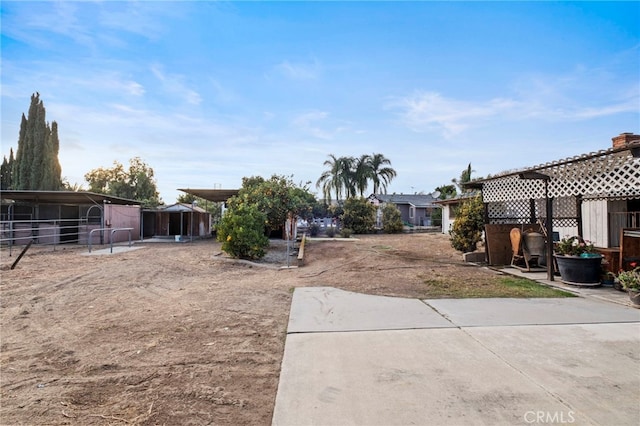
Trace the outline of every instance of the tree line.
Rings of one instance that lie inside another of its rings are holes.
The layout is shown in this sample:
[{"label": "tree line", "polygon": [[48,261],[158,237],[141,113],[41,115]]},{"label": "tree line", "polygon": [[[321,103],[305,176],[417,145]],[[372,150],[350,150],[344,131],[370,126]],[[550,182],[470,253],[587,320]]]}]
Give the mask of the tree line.
[{"label": "tree line", "polygon": [[[391,167],[391,161],[382,154],[374,153],[356,157],[346,156],[338,157],[333,154],[323,164],[326,168],[317,181],[316,188],[321,189],[324,203],[320,203],[310,191],[307,185],[296,185],[290,178],[276,175],[267,180],[260,177],[244,178],[240,196],[230,201],[230,212],[241,212],[256,220],[254,209],[264,214],[258,222],[263,224],[263,233],[269,234],[281,228],[286,218],[291,216],[310,217],[326,214],[331,210],[331,215],[341,218],[345,224],[357,232],[366,232],[372,229],[372,207],[364,198],[365,191],[372,185],[373,193],[386,192],[388,186],[398,173]],[[62,178],[58,157],[60,145],[58,135],[58,124],[54,120],[50,125],[46,120],[46,110],[38,92],[31,95],[31,102],[27,116],[23,112],[16,155],[11,148],[9,158],[4,157],[0,170],[0,187],[4,190],[81,190],[77,185],[72,186]],[[111,168],[100,167],[90,171],[84,175],[90,191],[138,201],[147,207],[156,207],[162,203],[158,193],[153,169],[138,157],[133,157],[127,168],[115,160]],[[457,179],[452,179],[453,185],[443,185],[437,188],[442,199],[453,197],[457,194],[456,185],[461,192],[465,192],[464,184],[470,181],[473,170],[470,163]],[[332,210],[329,207],[333,195],[340,201],[344,195],[346,202]],[[237,236],[232,236],[228,242],[236,241]],[[228,225],[226,232],[232,232]],[[397,212],[388,212],[393,216]]]},{"label": "tree line", "polygon": [[[0,190],[44,190],[48,191],[69,190],[77,191],[82,189],[81,185],[72,185],[62,178],[62,170],[58,158],[60,145],[58,135],[58,125],[55,120],[49,124],[46,120],[46,110],[38,92],[31,95],[31,101],[27,116],[23,112],[22,116],[16,153],[10,148],[9,159],[5,156],[0,167]],[[161,203],[153,170],[138,157],[131,158],[128,169],[116,161],[112,168],[97,168],[84,175],[90,191],[143,202],[143,206],[154,207]]]}]

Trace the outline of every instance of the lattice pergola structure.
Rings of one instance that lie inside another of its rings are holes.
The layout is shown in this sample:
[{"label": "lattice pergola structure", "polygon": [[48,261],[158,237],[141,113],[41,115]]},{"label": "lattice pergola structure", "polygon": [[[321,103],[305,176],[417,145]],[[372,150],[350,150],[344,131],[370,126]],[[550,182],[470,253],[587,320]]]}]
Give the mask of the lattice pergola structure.
[{"label": "lattice pergola structure", "polygon": [[548,176],[548,196],[553,199],[553,226],[576,226],[580,215],[580,203],[584,200],[596,200],[600,199],[617,200],[640,199],[640,141],[633,141],[621,147],[609,149],[551,162],[524,169],[508,171],[492,177],[472,182],[470,186],[482,189],[483,199],[486,205],[487,223],[529,223],[535,219],[545,219],[545,184],[543,180],[521,179],[523,174],[534,172]]},{"label": "lattice pergola structure", "polygon": [[[609,199],[627,199],[640,197],[640,158],[632,156],[631,144],[623,149],[611,149],[548,163],[517,171],[511,171],[483,180],[483,195],[485,202],[501,201],[517,199],[544,198],[544,189],[542,181],[533,181],[520,179],[519,175],[524,172],[535,171],[551,177],[549,184],[549,196],[554,198],[572,196],[580,196],[584,199],[604,198]],[[635,142],[632,147],[640,150],[640,142]]]}]

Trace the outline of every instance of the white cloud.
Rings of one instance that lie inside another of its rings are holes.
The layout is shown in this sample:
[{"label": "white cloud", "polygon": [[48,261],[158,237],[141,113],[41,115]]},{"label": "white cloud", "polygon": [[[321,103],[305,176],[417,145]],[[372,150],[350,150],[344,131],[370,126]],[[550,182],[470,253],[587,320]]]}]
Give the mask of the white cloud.
[{"label": "white cloud", "polygon": [[627,80],[620,79],[617,74],[606,68],[588,68],[578,64],[573,71],[562,74],[550,75],[539,73],[524,75],[512,84],[514,96],[518,98],[521,108],[514,110],[512,115],[517,114],[522,117],[543,119],[552,121],[565,120],[577,121],[600,117],[610,116],[622,113],[637,113],[640,105],[640,84],[636,81],[630,85]]},{"label": "white cloud", "polygon": [[293,63],[285,60],[276,66],[276,70],[281,74],[290,79],[297,80],[313,80],[319,78],[321,71],[321,67],[317,60],[314,60],[310,63]]},{"label": "white cloud", "polygon": [[181,14],[180,7],[171,7],[175,6],[168,2],[150,2],[109,2],[101,3],[101,7],[99,13],[99,24],[104,27],[115,32],[124,32],[133,33],[149,39],[157,39],[163,32],[163,28],[162,19],[169,17],[174,19]]},{"label": "white cloud", "polygon": [[442,132],[447,137],[451,137],[462,132],[479,120],[498,115],[516,106],[516,102],[511,100],[498,98],[483,102],[476,102],[447,98],[436,92],[417,92],[409,96],[397,100],[391,103],[390,107],[400,109],[401,120],[411,129],[417,132],[430,131],[434,130]]},{"label": "white cloud", "polygon": [[194,105],[199,105],[202,101],[200,94],[194,90],[189,88],[184,82],[185,78],[184,76],[176,74],[169,74],[165,73],[162,66],[158,64],[153,64],[150,68],[152,73],[160,82],[163,88],[167,93],[178,96],[188,103]]},{"label": "white cloud", "polygon": [[292,124],[296,129],[310,135],[315,138],[326,140],[333,140],[338,133],[344,132],[349,128],[345,125],[341,125],[334,120],[330,120],[330,116],[328,112],[322,111],[310,111],[299,115],[293,119]]},{"label": "white cloud", "polygon": [[491,122],[503,125],[507,122],[536,121],[544,121],[546,126],[549,122],[580,121],[629,113],[638,114],[640,102],[640,86],[637,82],[631,86],[611,80],[611,76],[607,73],[577,67],[573,73],[555,76],[534,75],[524,76],[512,85],[512,93],[507,97],[496,97],[484,100],[476,100],[451,98],[435,91],[419,91],[406,96],[397,98],[387,105],[388,109],[397,110],[402,123],[414,132],[437,132],[448,138],[460,135],[467,130],[485,125]]}]

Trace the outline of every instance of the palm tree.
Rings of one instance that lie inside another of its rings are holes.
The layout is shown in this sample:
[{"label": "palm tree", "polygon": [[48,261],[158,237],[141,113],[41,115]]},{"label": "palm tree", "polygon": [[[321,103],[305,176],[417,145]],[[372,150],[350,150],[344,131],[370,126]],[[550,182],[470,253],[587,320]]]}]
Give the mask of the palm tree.
[{"label": "palm tree", "polygon": [[468,192],[468,190],[464,188],[464,183],[465,184],[471,181],[471,174],[476,170],[472,170],[472,168],[471,163],[469,163],[467,168],[461,172],[460,179],[455,179],[457,178],[452,179],[452,182],[456,184],[460,190],[461,194],[462,193]]},{"label": "palm tree", "polygon": [[372,157],[366,154],[355,160],[354,180],[355,186],[361,197],[364,196],[364,192],[367,188],[369,179],[373,179],[372,172],[371,161]]},{"label": "palm tree", "polygon": [[356,195],[356,190],[357,185],[356,180],[356,174],[355,170],[356,160],[354,157],[341,157],[338,159],[339,163],[338,172],[339,176],[339,180],[344,188],[345,192],[346,198],[350,198]]},{"label": "palm tree", "polygon": [[340,170],[341,162],[339,158],[332,154],[329,154],[330,159],[326,160],[323,164],[324,166],[328,166],[328,169],[323,172],[316,183],[316,187],[318,188],[322,187],[323,196],[329,205],[331,201],[331,192],[335,190],[336,199],[339,200],[340,198],[342,187],[342,183],[340,179]]},{"label": "palm tree", "polygon": [[322,188],[324,198],[330,203],[332,192],[335,192],[336,199],[339,200],[344,192],[346,199],[355,196],[358,185],[357,183],[355,166],[357,161],[352,157],[337,157],[333,154],[329,154],[329,159],[322,164],[329,167],[324,171],[316,183],[316,188]]},{"label": "palm tree", "polygon": [[344,194],[346,198],[355,197],[358,192],[363,197],[370,179],[373,183],[374,191],[375,194],[381,187],[386,191],[387,184],[396,176],[395,170],[390,167],[391,162],[381,154],[363,155],[358,158],[350,157],[337,157],[333,154],[329,154],[329,159],[324,162],[324,166],[329,167],[321,175],[316,184],[316,188],[322,188],[324,198],[330,203],[332,192],[335,192],[336,197],[339,201],[344,189]]},{"label": "palm tree", "polygon": [[395,170],[390,167],[392,162],[382,154],[374,153],[370,158],[370,177],[373,182],[373,191],[375,195],[382,188],[386,194],[387,186],[397,174]]}]

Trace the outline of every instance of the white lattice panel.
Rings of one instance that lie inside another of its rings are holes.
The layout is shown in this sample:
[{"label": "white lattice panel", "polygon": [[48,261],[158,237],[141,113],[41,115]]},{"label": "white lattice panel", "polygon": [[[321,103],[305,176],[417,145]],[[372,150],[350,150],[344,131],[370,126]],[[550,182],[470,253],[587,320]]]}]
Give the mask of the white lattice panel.
[{"label": "white lattice panel", "polygon": [[[621,199],[640,198],[640,158],[634,158],[627,152],[618,152],[594,157],[587,155],[531,168],[540,173],[550,176],[549,187],[549,196],[556,198],[562,197],[581,196],[585,199],[595,199],[600,198]],[[527,180],[519,179],[517,175],[493,178],[484,182],[483,191],[483,198],[485,202],[544,198],[544,183],[539,180]]]}]

